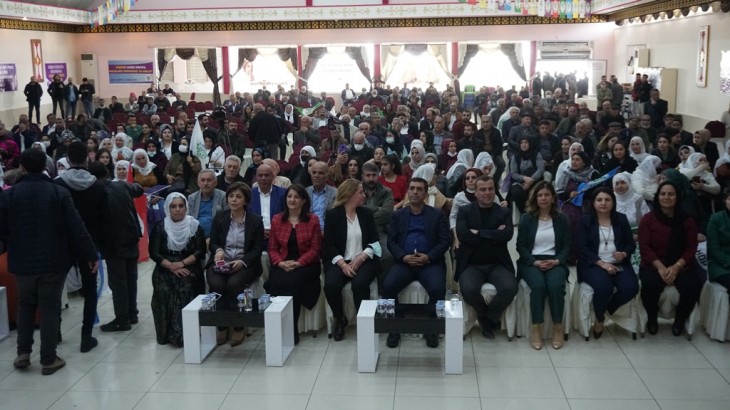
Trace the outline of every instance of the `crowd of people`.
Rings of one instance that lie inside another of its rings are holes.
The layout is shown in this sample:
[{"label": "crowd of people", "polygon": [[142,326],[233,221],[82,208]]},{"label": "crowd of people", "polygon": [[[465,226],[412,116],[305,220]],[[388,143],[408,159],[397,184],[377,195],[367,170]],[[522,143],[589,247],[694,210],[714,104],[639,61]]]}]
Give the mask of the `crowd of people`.
[{"label": "crowd of people", "polygon": [[[641,293],[651,335],[658,333],[658,298],[665,286],[675,286],[681,295],[671,332],[679,336],[707,278],[730,288],[730,226],[730,141],[720,150],[708,130],[684,131],[681,116],[666,112],[666,103],[655,88],[628,119],[619,113],[609,82],[598,84],[599,111],[574,101],[577,91],[533,81],[529,90],[480,89],[471,108],[463,107],[458,90],[390,88],[379,83],[359,94],[345,87],[340,108],[325,94],[315,98],[306,88],[235,94],[211,112],[190,118],[181,97],[169,88],[146,90],[144,105],[131,94],[127,107],[116,101],[107,109],[100,100],[101,115],[82,113],[69,123],[49,113],[48,124],[36,132],[30,113],[8,132],[0,122],[0,144],[6,189],[0,196],[0,235],[21,292],[16,368],[29,367],[32,344],[32,311],[42,309],[41,358],[44,374],[52,374],[65,363],[55,355],[62,279],[72,263],[81,268],[85,302],[81,352],[94,349],[93,318],[96,313],[95,273],[100,258],[107,261],[116,318],[101,327],[101,331],[128,331],[137,321],[137,242],[141,233],[132,202],[145,188],[167,185],[150,200],[151,206],[164,197],[164,218],[149,227],[149,254],[154,263],[152,308],[158,344],[183,345],[181,309],[201,292],[219,292],[221,308],[237,309],[237,295],[260,279],[265,263],[270,273],[264,286],[270,294],[293,296],[295,333],[301,306],[312,309],[323,290],[334,319],[333,340],[344,340],[348,323],[341,290],[350,282],[356,307],[370,296],[373,281],[383,298],[395,298],[410,283],[418,280],[428,295],[431,314],[447,289],[446,267],[453,264],[453,278],[464,301],[476,310],[482,336],[493,340],[503,311],[513,302],[521,279],[531,288],[531,346],[542,349],[545,300],[554,325],[550,345],[557,350],[565,344],[562,320],[569,266],[576,266],[579,281],[593,287],[594,338],[602,336],[605,318]],[[216,343],[237,346],[245,340],[245,329],[219,327]],[[201,157],[188,149],[196,120],[202,129],[206,153]],[[694,260],[698,242],[707,242],[710,269],[704,273]],[[34,228],[54,252],[41,259],[34,258],[39,241],[26,230]],[[483,283],[493,284],[497,293],[488,304],[481,293]],[[516,262],[508,250],[517,223]],[[428,347],[439,346],[438,334],[424,335]],[[390,334],[386,345],[397,348],[401,336]],[[160,119],[171,112],[169,123]]]}]

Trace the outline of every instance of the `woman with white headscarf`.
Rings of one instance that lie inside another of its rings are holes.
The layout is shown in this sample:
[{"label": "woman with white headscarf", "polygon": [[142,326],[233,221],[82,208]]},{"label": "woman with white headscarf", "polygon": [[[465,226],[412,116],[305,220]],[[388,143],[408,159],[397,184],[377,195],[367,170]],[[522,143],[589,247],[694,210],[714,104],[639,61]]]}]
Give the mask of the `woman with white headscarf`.
[{"label": "woman with white headscarf", "polygon": [[629,148],[630,153],[629,155],[636,160],[639,165],[648,155],[643,139],[639,136],[631,137]]},{"label": "woman with white headscarf", "polygon": [[422,142],[418,139],[414,139],[411,144],[410,153],[410,162],[403,167],[403,175],[407,177],[408,181],[412,178],[413,174],[419,167],[425,163],[426,150]]},{"label": "woman with white headscarf", "polygon": [[714,167],[713,174],[717,177],[719,182],[726,181],[730,178],[730,140],[725,142],[725,151],[716,162]]},{"label": "woman with white headscarf", "polygon": [[[420,166],[413,174],[412,178],[420,178],[426,180],[428,183],[428,195],[425,201],[425,204],[442,210],[447,213],[450,212],[452,200],[447,198],[440,192],[436,186],[436,180],[435,176],[436,172],[436,164],[431,163],[427,163]],[[406,196],[403,207],[407,206],[410,202]]]},{"label": "woman with white headscarf", "polygon": [[662,162],[660,158],[654,155],[650,155],[641,162],[631,177],[631,183],[635,192],[640,195],[649,203],[653,200],[659,184],[657,175],[657,169],[661,166]]},{"label": "woman with white headscarf", "polygon": [[688,175],[680,168],[680,172],[685,175],[690,182],[691,186],[708,215],[712,215],[712,203],[721,190],[721,187],[713,175],[709,170],[711,169],[708,162],[706,155],[702,153],[692,153],[687,160],[687,170],[692,176]]},{"label": "woman with white headscarf", "polygon": [[69,163],[66,157],[59,159],[56,163],[57,177],[61,177],[70,167]]},{"label": "woman with white headscarf", "polygon": [[206,249],[204,232],[197,220],[187,214],[187,200],[184,195],[174,192],[169,195],[165,204],[165,220],[154,227],[150,236],[149,251],[150,257],[156,264],[152,277],[153,292],[151,304],[158,344],[171,344],[180,348],[183,344],[182,309],[198,295],[204,292],[205,284],[202,264],[205,258]]},{"label": "woman with white headscarf", "polygon": [[462,185],[462,178],[467,169],[472,168],[474,164],[474,155],[472,149],[461,149],[457,155],[457,160],[449,169],[446,175],[450,196],[453,197],[460,189]]},{"label": "woman with white headscarf", "polygon": [[626,215],[633,232],[636,234],[639,222],[644,215],[651,211],[643,197],[634,191],[631,184],[631,175],[627,172],[622,172],[617,174],[613,178],[613,188],[616,198],[616,211]]},{"label": "woman with white headscarf", "polygon": [[110,152],[114,149],[114,145],[112,139],[110,138],[105,138],[101,140],[99,147],[101,149],[105,149],[109,151]]},{"label": "woman with white headscarf", "polygon": [[46,153],[46,171],[50,178],[55,178],[56,174],[56,168],[53,160],[46,152],[46,147],[42,141],[37,141],[32,143],[31,148],[34,148]]},{"label": "woman with white headscarf", "polygon": [[555,179],[555,187],[559,194],[562,188],[564,188],[567,182],[567,176],[566,172],[570,170],[571,166],[571,158],[575,153],[584,151],[583,145],[580,143],[574,143],[570,145],[568,152],[568,158],[560,163],[557,168]]},{"label": "woman with white headscarf", "polygon": [[156,164],[150,160],[146,150],[142,149],[136,149],[133,154],[133,160],[132,165],[134,178],[134,182],[139,184],[144,188],[149,188],[160,184],[164,184],[165,180],[159,175],[160,171]]},{"label": "woman with white headscarf", "polygon": [[113,147],[111,151],[112,156],[112,160],[116,163],[118,161],[123,160],[132,161],[133,152],[128,146],[129,141],[130,139],[128,135],[120,132],[115,135],[114,139],[114,143]]}]

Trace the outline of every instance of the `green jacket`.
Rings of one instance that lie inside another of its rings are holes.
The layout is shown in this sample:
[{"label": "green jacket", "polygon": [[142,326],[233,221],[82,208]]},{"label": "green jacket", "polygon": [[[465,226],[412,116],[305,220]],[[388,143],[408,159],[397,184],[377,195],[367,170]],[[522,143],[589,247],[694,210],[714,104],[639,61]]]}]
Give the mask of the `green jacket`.
[{"label": "green jacket", "polygon": [[[516,249],[520,256],[517,262],[518,268],[521,266],[531,266],[536,260],[532,253],[534,246],[539,220],[537,216],[530,213],[524,213],[521,218],[518,229],[518,234],[516,244]],[[553,228],[555,233],[556,247],[556,257],[562,265],[567,265],[567,260],[569,256],[571,247],[570,229],[567,217],[563,214],[559,212],[559,216],[553,220]]]},{"label": "green jacket", "polygon": [[730,274],[730,212],[723,210],[713,214],[710,219],[707,228],[708,269],[709,280],[714,280],[722,276]]}]

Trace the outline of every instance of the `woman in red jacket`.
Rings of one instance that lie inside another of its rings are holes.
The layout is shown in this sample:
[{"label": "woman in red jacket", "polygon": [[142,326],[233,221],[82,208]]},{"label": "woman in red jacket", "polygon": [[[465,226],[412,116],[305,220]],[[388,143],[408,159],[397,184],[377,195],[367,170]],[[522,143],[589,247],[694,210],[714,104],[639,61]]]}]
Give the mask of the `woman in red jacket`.
[{"label": "woman in red jacket", "polygon": [[320,253],[322,245],[322,234],[318,218],[315,214],[310,212],[311,205],[309,197],[304,187],[298,184],[289,186],[286,192],[286,209],[272,218],[268,250],[271,266],[271,270],[266,289],[273,295],[293,296],[294,300],[294,336],[295,344],[299,343],[299,333],[297,327],[301,304],[311,310],[315,305],[321,291],[320,278],[321,269],[320,258]]}]

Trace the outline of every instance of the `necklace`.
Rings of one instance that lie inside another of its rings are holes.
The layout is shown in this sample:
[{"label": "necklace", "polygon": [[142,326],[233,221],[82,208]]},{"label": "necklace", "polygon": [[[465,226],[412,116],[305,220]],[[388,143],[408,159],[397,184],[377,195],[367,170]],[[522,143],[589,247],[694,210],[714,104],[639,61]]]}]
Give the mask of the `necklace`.
[{"label": "necklace", "polygon": [[[607,226],[609,227],[604,227],[599,225],[599,230],[604,241],[604,250],[607,250],[608,242],[611,239],[612,233],[611,225]],[[608,229],[608,236],[604,235],[604,229]]]}]

